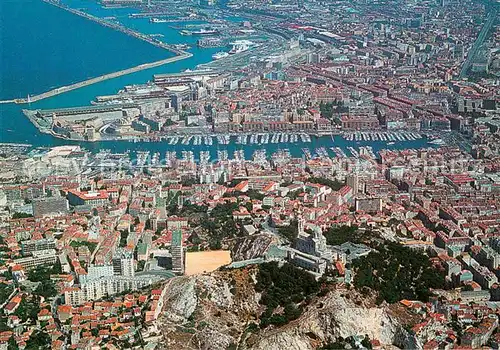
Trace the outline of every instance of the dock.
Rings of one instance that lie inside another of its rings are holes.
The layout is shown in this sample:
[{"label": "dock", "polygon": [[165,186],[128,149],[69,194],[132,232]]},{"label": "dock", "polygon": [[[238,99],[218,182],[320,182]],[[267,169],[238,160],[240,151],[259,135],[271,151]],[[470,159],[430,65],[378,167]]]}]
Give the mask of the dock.
[{"label": "dock", "polygon": [[0,145],[0,147],[32,147],[32,145],[31,144],[15,143],[1,142]]}]

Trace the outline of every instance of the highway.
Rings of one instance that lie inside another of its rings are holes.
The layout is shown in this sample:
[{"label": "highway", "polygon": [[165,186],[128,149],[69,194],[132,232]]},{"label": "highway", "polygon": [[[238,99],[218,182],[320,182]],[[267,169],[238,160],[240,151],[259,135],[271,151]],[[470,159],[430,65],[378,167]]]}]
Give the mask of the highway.
[{"label": "highway", "polygon": [[462,79],[466,77],[469,70],[472,64],[479,49],[483,43],[494,22],[495,22],[497,10],[493,9],[489,14],[487,19],[476,40],[468,52],[467,58],[463,64],[459,77]]}]

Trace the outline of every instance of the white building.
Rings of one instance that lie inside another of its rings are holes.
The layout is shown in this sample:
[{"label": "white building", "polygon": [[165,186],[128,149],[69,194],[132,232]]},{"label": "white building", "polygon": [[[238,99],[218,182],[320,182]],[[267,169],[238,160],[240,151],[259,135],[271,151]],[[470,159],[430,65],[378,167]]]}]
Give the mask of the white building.
[{"label": "white building", "polygon": [[18,259],[14,260],[15,263],[20,265],[27,269],[31,269],[43,265],[52,265],[56,263],[57,257],[55,249],[47,249],[45,250],[33,251],[31,256],[25,257]]},{"label": "white building", "polygon": [[133,277],[135,274],[134,258],[132,252],[122,249],[116,251],[114,255],[112,260],[113,264],[114,275],[117,276]]},{"label": "white building", "polygon": [[79,278],[80,283],[84,283],[88,282],[105,277],[112,277],[114,276],[114,272],[113,265],[90,265],[88,268],[88,274],[86,275],[80,275]]},{"label": "white building", "polygon": [[65,298],[65,303],[73,306],[80,305],[90,300],[97,300],[110,295],[121,293],[127,291],[134,291],[146,287],[162,280],[162,278],[158,276],[140,276],[134,277],[114,276],[110,277],[108,276],[93,280],[86,283],[82,283],[79,287],[67,289],[64,294]]}]

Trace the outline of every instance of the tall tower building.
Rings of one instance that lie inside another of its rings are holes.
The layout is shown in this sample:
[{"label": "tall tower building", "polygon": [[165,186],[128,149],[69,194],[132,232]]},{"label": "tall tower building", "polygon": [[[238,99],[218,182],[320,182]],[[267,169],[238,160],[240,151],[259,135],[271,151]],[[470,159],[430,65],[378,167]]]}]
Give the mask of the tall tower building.
[{"label": "tall tower building", "polygon": [[134,260],[132,252],[122,249],[118,249],[115,253],[112,260],[113,268],[114,275],[130,277],[133,277],[135,274]]},{"label": "tall tower building", "polygon": [[297,213],[297,214],[298,235],[299,237],[305,233],[305,220],[302,214],[302,209],[300,208]]},{"label": "tall tower building", "polygon": [[353,195],[357,195],[358,194],[359,186],[359,178],[357,174],[353,174],[346,177],[346,181],[347,185],[353,189]]},{"label": "tall tower building", "polygon": [[172,271],[177,274],[181,275],[184,274],[185,269],[184,260],[184,252],[183,245],[182,230],[175,230],[172,235],[171,249],[172,261]]}]

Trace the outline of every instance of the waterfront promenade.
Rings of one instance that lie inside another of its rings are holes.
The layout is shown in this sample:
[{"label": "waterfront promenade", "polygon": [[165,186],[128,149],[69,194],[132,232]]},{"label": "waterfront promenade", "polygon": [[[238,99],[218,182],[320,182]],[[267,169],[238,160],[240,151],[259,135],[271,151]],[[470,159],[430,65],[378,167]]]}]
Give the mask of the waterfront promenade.
[{"label": "waterfront promenade", "polygon": [[106,74],[66,86],[56,88],[39,94],[18,99],[0,100],[0,104],[6,104],[10,103],[23,104],[35,102],[64,93],[107,80],[137,72],[143,70],[149,69],[189,58],[194,56],[190,53],[179,49],[143,34],[129,29],[121,25],[113,23],[107,21],[61,4],[57,2],[49,0],[42,0],[45,2],[54,6],[97,23],[101,25],[121,32],[125,34],[147,42],[153,45],[164,49],[175,54],[176,56],[153,62],[142,64],[134,67]]}]

